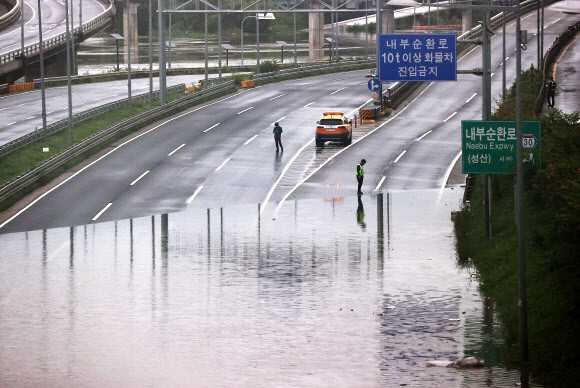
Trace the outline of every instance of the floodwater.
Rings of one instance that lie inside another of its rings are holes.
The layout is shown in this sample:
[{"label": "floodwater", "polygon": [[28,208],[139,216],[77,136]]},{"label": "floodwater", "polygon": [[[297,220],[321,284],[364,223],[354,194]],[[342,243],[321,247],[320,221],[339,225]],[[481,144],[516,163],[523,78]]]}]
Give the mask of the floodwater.
[{"label": "floodwater", "polygon": [[[0,235],[0,386],[67,385],[96,386],[259,386],[482,386],[515,385],[520,375],[503,367],[505,350],[492,309],[481,300],[473,274],[457,267],[450,211],[459,208],[462,190],[446,189],[438,204],[438,190],[397,192],[353,198],[289,201],[283,205],[276,220],[272,220],[272,204],[260,216],[259,205],[244,205],[213,209],[190,208],[185,212],[76,227]],[[469,355],[485,359],[486,368],[466,370],[426,366],[427,360],[456,359]]]},{"label": "floodwater", "polygon": [[[77,55],[79,74],[91,74],[111,71],[116,68],[116,51],[115,40],[108,35],[101,34],[85,40],[81,45]],[[172,38],[171,55],[167,54],[166,61],[171,60],[171,67],[201,68],[205,66],[205,47],[204,38]],[[373,38],[369,36],[368,46],[363,33],[352,34],[346,33],[340,35],[338,47],[340,56],[346,57],[363,57],[374,53],[374,48]],[[276,43],[260,42],[260,61],[269,60],[282,61],[282,48]],[[132,63],[132,68],[139,69],[148,68],[149,56],[148,37],[142,35],[139,39],[138,58],[137,63]],[[241,45],[237,43],[231,43],[234,48],[227,51],[222,48],[222,66],[236,66],[241,65]],[[256,65],[256,45],[254,39],[249,39],[244,45],[244,65]],[[208,41],[208,63],[210,67],[218,67],[218,48],[217,39],[210,37]],[[296,49],[297,61],[301,63],[310,62],[308,51],[308,40],[298,40]],[[289,40],[284,48],[284,54],[283,63],[293,63],[294,57],[294,51],[293,40]],[[153,43],[153,57],[154,67],[157,68],[159,47],[155,36]],[[120,67],[124,67],[123,51],[124,47],[120,44],[119,49]],[[325,61],[329,60],[329,45],[325,44]],[[221,43],[230,43],[225,40]]]}]

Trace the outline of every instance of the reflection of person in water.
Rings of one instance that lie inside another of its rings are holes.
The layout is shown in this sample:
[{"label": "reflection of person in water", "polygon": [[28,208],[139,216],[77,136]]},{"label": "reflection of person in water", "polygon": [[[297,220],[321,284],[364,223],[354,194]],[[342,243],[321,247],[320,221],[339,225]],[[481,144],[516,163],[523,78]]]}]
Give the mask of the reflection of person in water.
[{"label": "reflection of person in water", "polygon": [[358,206],[356,214],[356,218],[358,223],[364,232],[365,230],[366,232],[366,223],[364,222],[365,216],[364,209],[361,197],[362,196],[358,196]]}]

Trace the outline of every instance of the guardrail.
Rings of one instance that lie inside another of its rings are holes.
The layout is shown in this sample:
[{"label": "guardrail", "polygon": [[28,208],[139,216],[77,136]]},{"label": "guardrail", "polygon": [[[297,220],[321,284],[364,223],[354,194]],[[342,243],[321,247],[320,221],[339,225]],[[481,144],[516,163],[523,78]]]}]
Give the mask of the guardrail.
[{"label": "guardrail", "polygon": [[11,25],[17,20],[18,20],[21,14],[21,4],[22,0],[17,0],[19,1],[14,1],[14,5],[10,11],[0,17],[0,30],[1,30]]},{"label": "guardrail", "polygon": [[253,75],[254,80],[258,81],[279,78],[288,75],[301,74],[305,74],[318,71],[332,69],[338,69],[342,70],[354,67],[358,67],[364,65],[375,65],[376,61],[374,60],[363,60],[361,61],[347,61],[335,63],[320,65],[303,66],[295,68],[281,70],[272,72],[265,73],[261,73]]},{"label": "guardrail", "polygon": [[546,90],[545,86],[549,77],[549,73],[551,70],[552,65],[560,52],[564,47],[580,30],[580,21],[568,27],[555,40],[545,56],[543,64],[543,80],[541,88],[535,103],[534,111],[537,116],[542,110],[543,104],[546,98]]},{"label": "guardrail", "polygon": [[0,202],[35,182],[41,177],[51,172],[84,153],[118,135],[132,129],[142,127],[152,122],[165,117],[175,111],[181,110],[202,100],[233,90],[234,86],[234,81],[227,81],[176,100],[171,103],[150,109],[111,126],[77,143],[42,163],[33,169],[19,176],[0,187]]},{"label": "guardrail", "polygon": [[[108,8],[102,13],[84,23],[80,26],[75,27],[72,32],[75,36],[75,39],[81,31],[83,34],[90,34],[97,31],[109,21],[109,18],[115,14],[115,7],[113,3],[110,3]],[[35,55],[40,52],[40,42],[39,42],[24,46],[24,52],[19,48],[8,53],[0,55],[0,64],[5,64],[12,61],[19,60],[23,55],[24,57]],[[43,41],[42,49],[46,50],[56,46],[61,45],[66,43],[66,32],[64,32],[51,38]]]},{"label": "guardrail", "polygon": [[[37,130],[5,144],[0,147],[0,158],[4,157],[12,153],[21,148],[68,128],[68,118],[56,122],[47,126],[45,130]],[[108,112],[114,109],[128,104],[128,98],[125,98],[93,108],[87,110],[79,113],[72,116],[73,124],[77,124]],[[167,88],[168,94],[186,90],[184,84],[180,84]],[[133,101],[143,100],[149,98],[149,93],[143,93],[132,97]],[[152,96],[157,99],[160,91],[154,91]]]}]

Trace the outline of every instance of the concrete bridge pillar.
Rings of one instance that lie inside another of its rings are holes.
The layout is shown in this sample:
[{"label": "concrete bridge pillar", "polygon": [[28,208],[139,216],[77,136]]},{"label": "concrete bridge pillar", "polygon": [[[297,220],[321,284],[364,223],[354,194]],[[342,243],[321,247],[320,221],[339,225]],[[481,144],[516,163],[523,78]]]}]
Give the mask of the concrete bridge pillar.
[{"label": "concrete bridge pillar", "polygon": [[138,55],[138,25],[137,8],[140,4],[137,2],[129,1],[128,6],[126,1],[123,1],[123,35],[125,39],[124,42],[124,60],[126,64],[128,61],[128,44],[131,43],[131,63],[137,63]]},{"label": "concrete bridge pillar", "polygon": [[395,26],[394,9],[392,8],[388,8],[386,9],[382,9],[381,12],[381,33],[384,34],[394,34],[395,32]]},{"label": "concrete bridge pillar", "polygon": [[466,9],[462,11],[462,33],[466,32],[472,28],[472,10],[468,10]]},{"label": "concrete bridge pillar", "polygon": [[[66,73],[67,66],[66,53],[65,49],[57,54],[45,57],[45,77],[57,77],[66,76],[67,72]],[[24,68],[24,74],[25,82],[31,82],[35,79],[39,79],[41,75],[40,68],[40,63],[41,62],[37,61],[32,63],[28,63]]]},{"label": "concrete bridge pillar", "polygon": [[[324,13],[316,13],[312,12],[314,13],[309,13],[309,58],[312,60],[318,60],[323,59],[324,55]],[[313,3],[311,5],[311,9],[320,9],[322,8],[321,4]]]}]

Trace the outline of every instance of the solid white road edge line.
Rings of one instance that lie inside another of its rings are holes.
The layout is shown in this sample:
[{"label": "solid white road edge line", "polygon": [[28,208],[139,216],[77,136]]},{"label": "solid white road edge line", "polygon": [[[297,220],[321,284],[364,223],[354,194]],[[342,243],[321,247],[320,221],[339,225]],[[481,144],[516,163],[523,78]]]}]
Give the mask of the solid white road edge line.
[{"label": "solid white road edge line", "polygon": [[142,178],[150,172],[151,171],[147,170],[132,182],[131,181],[130,186],[134,185],[136,183]]},{"label": "solid white road edge line", "polygon": [[253,105],[252,107],[250,107],[241,111],[237,113],[239,115],[243,113],[252,109],[253,109]]},{"label": "solid white road edge line", "polygon": [[97,215],[92,218],[92,221],[95,221],[114,203],[110,202],[98,213],[97,214]]},{"label": "solid white road edge line", "polygon": [[408,151],[405,150],[400,153],[402,154],[398,154],[400,155],[394,160],[394,163],[397,163],[402,156]]},{"label": "solid white road edge line", "polygon": [[439,193],[437,198],[436,205],[438,206],[440,202],[442,196],[446,185],[453,168],[455,165],[457,161],[462,154],[461,150],[453,160],[446,171],[442,180]]},{"label": "solid white road edge line", "polygon": [[168,154],[168,156],[171,156],[172,155],[180,149],[185,146],[185,143],[182,144]]},{"label": "solid white road edge line", "polygon": [[304,178],[290,189],[282,198],[278,204],[275,210],[273,219],[276,220],[279,210],[289,196],[301,185],[309,179],[321,169],[329,162],[346,150],[353,146],[368,136],[372,134],[387,124],[403,112],[429,88],[435,82],[432,82],[422,91],[402,109],[396,114],[376,128],[370,131],[359,139],[355,140],[349,145],[343,148],[333,155],[331,156],[318,167],[312,171],[309,175]]},{"label": "solid white road edge line", "polygon": [[248,144],[258,136],[259,135],[255,135],[252,137],[243,144],[246,145]]},{"label": "solid white road edge line", "polygon": [[378,191],[386,178],[386,176],[383,176],[379,182],[376,187],[373,191],[375,192]]},{"label": "solid white road edge line", "polygon": [[466,103],[469,103],[477,94],[478,93],[474,93],[467,101],[466,99]]},{"label": "solid white road edge line", "polygon": [[187,204],[190,204],[195,198],[202,189],[205,186],[201,185],[195,191],[192,196],[189,197],[186,201]]},{"label": "solid white road edge line", "polygon": [[456,112],[454,112],[444,120],[442,121],[445,122],[446,122],[450,119],[455,115],[457,114],[457,110]]},{"label": "solid white road edge line", "polygon": [[434,130],[430,130],[428,131],[419,137],[420,138],[415,139],[415,141],[419,141],[433,131]]},{"label": "solid white road edge line", "polygon": [[228,158],[223,161],[225,162],[221,162],[223,163],[214,170],[217,171],[218,171],[222,169],[225,165],[226,164],[231,160],[231,157]]},{"label": "solid white road edge line", "polygon": [[204,133],[207,132],[212,129],[220,125],[220,123],[218,123],[214,125],[207,129],[203,131]]},{"label": "solid white road edge line", "polygon": [[242,93],[237,93],[233,95],[214,102],[184,113],[168,120],[128,140],[97,159],[81,169],[66,179],[37,198],[13,216],[0,225],[0,229],[31,207],[43,198],[85,170],[117,150],[121,149],[122,147],[139,138],[172,121],[214,104],[224,101],[237,96]]}]

